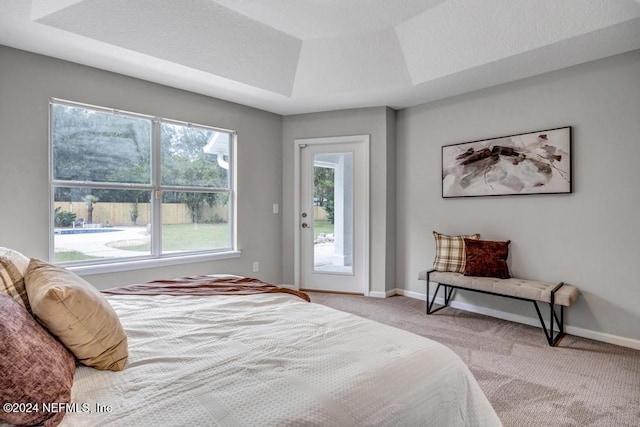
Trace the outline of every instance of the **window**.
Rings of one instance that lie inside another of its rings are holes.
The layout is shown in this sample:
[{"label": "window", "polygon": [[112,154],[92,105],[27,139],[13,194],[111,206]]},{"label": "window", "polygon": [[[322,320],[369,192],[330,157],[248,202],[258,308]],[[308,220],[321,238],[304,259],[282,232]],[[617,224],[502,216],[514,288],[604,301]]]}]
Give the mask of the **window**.
[{"label": "window", "polygon": [[74,266],[118,263],[228,253],[235,250],[233,160],[235,135],[232,131],[52,99],[50,106],[51,190],[52,260]]}]

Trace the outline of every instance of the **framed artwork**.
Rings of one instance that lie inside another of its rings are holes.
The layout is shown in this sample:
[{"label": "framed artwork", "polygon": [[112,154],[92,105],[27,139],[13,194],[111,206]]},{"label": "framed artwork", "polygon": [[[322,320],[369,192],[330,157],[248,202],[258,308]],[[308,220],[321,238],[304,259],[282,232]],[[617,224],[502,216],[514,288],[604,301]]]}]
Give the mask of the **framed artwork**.
[{"label": "framed artwork", "polygon": [[572,127],[566,127],[449,145],[442,147],[442,198],[503,195],[572,193],[571,153],[572,137]]}]

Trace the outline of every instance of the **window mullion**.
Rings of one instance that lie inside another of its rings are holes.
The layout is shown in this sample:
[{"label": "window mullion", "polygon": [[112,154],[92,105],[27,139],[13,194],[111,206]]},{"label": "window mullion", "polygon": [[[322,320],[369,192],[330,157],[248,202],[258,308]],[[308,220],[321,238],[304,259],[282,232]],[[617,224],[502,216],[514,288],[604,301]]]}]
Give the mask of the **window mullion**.
[{"label": "window mullion", "polygon": [[161,126],[161,120],[157,118],[153,120],[152,133],[152,163],[151,167],[153,191],[151,204],[152,208],[151,233],[151,252],[153,257],[159,257],[162,252],[162,202],[161,179]]},{"label": "window mullion", "polygon": [[178,192],[208,193],[223,193],[230,194],[233,190],[230,188],[197,187],[183,186],[160,186],[159,189],[164,192],[169,192],[173,191]]},{"label": "window mullion", "polygon": [[112,183],[104,182],[83,181],[59,180],[51,179],[51,185],[55,187],[66,187],[81,188],[104,189],[136,190],[153,190],[155,187],[149,184]]}]

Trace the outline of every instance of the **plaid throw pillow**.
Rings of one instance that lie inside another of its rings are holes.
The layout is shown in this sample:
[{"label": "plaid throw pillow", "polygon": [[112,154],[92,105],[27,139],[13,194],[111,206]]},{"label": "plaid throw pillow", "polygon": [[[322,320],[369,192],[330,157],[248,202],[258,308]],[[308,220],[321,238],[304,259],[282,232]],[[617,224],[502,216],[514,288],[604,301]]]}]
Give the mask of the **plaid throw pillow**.
[{"label": "plaid throw pillow", "polygon": [[436,253],[433,268],[438,271],[464,273],[465,269],[465,245],[464,238],[476,240],[480,238],[480,234],[450,236],[433,231],[436,244]]},{"label": "plaid throw pillow", "polygon": [[28,258],[19,252],[5,247],[0,247],[0,292],[9,295],[19,303],[22,307],[31,313],[31,310],[24,282],[24,274],[27,268],[29,262]]}]

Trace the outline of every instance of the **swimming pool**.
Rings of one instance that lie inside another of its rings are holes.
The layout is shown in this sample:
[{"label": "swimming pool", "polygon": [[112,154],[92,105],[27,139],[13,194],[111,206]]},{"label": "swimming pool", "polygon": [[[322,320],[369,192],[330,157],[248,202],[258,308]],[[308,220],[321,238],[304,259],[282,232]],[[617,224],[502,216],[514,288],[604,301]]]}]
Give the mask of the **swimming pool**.
[{"label": "swimming pool", "polygon": [[75,228],[73,229],[59,229],[54,231],[54,234],[80,234],[101,233],[121,231],[123,229],[111,228]]}]

